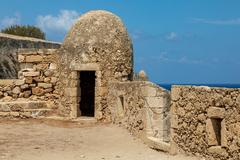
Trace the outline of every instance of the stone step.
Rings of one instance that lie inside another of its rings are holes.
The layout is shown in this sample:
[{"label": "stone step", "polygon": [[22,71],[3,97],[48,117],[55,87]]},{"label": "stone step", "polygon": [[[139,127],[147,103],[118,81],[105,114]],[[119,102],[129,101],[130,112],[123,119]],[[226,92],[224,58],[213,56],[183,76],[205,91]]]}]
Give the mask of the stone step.
[{"label": "stone step", "polygon": [[18,111],[2,112],[0,110],[0,117],[7,117],[22,118],[39,118],[44,117],[50,114],[52,110],[53,109],[48,109],[44,108],[42,109],[25,109],[22,111]]},{"label": "stone step", "polygon": [[154,149],[166,152],[169,152],[170,150],[170,143],[167,143],[157,138],[153,137],[147,137],[147,138],[146,142],[149,147]]},{"label": "stone step", "polygon": [[0,112],[22,112],[26,110],[27,109],[39,109],[48,108],[48,106],[46,102],[44,101],[12,101],[10,102],[0,102]]}]

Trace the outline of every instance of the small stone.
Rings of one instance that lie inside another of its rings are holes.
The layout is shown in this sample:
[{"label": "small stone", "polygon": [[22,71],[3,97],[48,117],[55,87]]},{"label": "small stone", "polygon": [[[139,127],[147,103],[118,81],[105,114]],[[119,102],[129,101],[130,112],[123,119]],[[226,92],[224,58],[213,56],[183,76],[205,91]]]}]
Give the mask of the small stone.
[{"label": "small stone", "polygon": [[28,84],[23,84],[25,85],[21,85],[20,88],[24,90],[30,87],[29,86]]},{"label": "small stone", "polygon": [[44,74],[47,78],[48,77],[53,75],[53,71],[49,70],[48,70],[44,72]]},{"label": "small stone", "polygon": [[4,93],[0,91],[0,98],[2,98],[4,94],[2,94]]},{"label": "small stone", "polygon": [[56,83],[58,79],[56,77],[52,77],[50,82],[54,84],[56,84]]},{"label": "small stone", "polygon": [[31,84],[33,81],[32,77],[27,77],[26,76],[25,81],[27,84]]},{"label": "small stone", "polygon": [[15,87],[12,91],[13,94],[19,94],[21,91],[20,87]]},{"label": "small stone", "polygon": [[85,158],[85,155],[80,155],[80,158]]},{"label": "small stone", "polygon": [[32,92],[30,91],[32,90],[27,90],[29,91],[24,91],[23,94],[24,99],[25,98],[29,98],[30,97]]},{"label": "small stone", "polygon": [[49,69],[53,70],[57,69],[57,65],[55,63],[51,63],[49,67]]},{"label": "small stone", "polygon": [[47,83],[51,81],[51,78],[50,77],[46,77],[45,79],[44,77],[44,82]]}]

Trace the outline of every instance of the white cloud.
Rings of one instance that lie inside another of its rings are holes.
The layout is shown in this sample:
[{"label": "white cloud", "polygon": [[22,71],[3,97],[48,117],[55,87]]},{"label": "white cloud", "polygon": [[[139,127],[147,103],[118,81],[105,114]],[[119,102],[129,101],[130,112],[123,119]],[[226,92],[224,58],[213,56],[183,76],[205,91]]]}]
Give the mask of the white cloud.
[{"label": "white cloud", "polygon": [[221,20],[212,20],[200,18],[193,18],[192,21],[196,23],[203,23],[208,24],[223,25],[240,25],[240,18],[233,19]]},{"label": "white cloud", "polygon": [[41,28],[43,31],[48,32],[59,32],[64,33],[70,29],[70,28],[79,16],[80,14],[77,12],[73,10],[61,10],[59,14],[57,16],[49,15],[41,15],[37,17],[37,26]]},{"label": "white cloud", "polygon": [[177,38],[177,33],[173,32],[169,32],[171,33],[167,34],[165,38],[168,40],[176,40]]},{"label": "white cloud", "polygon": [[14,16],[10,17],[6,17],[2,19],[0,23],[2,25],[0,27],[3,28],[10,27],[8,26],[16,25],[21,23],[21,18],[20,14],[16,13]]}]

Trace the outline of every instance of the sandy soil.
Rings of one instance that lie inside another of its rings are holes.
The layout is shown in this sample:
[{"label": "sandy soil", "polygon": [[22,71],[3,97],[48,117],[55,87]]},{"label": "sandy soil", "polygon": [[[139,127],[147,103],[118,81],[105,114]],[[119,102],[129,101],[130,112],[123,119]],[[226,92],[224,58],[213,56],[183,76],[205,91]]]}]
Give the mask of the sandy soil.
[{"label": "sandy soil", "polygon": [[72,122],[48,121],[33,120],[17,121],[6,121],[0,120],[0,159],[7,160],[81,160],[198,160],[195,158],[180,156],[170,156],[167,154],[162,152],[158,152],[149,148],[138,139],[130,135],[126,130],[116,126],[108,124],[91,126],[83,126]]}]

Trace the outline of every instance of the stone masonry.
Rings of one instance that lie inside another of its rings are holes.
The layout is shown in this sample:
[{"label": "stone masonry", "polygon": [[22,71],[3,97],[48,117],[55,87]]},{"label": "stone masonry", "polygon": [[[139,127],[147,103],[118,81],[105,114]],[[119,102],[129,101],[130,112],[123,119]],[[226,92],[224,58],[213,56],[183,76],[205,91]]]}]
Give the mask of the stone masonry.
[{"label": "stone masonry", "polygon": [[[152,148],[176,154],[180,152],[205,157],[211,160],[240,160],[240,89],[215,88],[190,86],[174,86],[170,92],[153,83],[149,82],[146,73],[143,71],[133,76],[133,53],[132,42],[124,25],[120,18],[108,11],[90,11],[79,18],[68,33],[62,45],[58,43],[23,37],[0,34],[0,79],[0,118],[45,118],[54,117],[66,119],[83,118],[82,110],[84,93],[91,93],[92,99],[85,96],[86,103],[84,105],[88,110],[91,103],[94,111],[90,118],[98,122],[112,122],[125,128],[132,134],[140,138]],[[83,83],[84,72],[88,72],[88,76],[92,74],[91,88],[83,92],[85,87],[90,85],[90,78],[85,79],[85,83]]]},{"label": "stone masonry", "polygon": [[171,121],[171,133],[172,145],[179,149],[178,150],[196,155],[206,156],[210,159],[223,160],[236,160],[240,159],[240,89],[215,88],[187,86],[173,86],[171,93],[172,102],[171,111],[172,118]]}]

